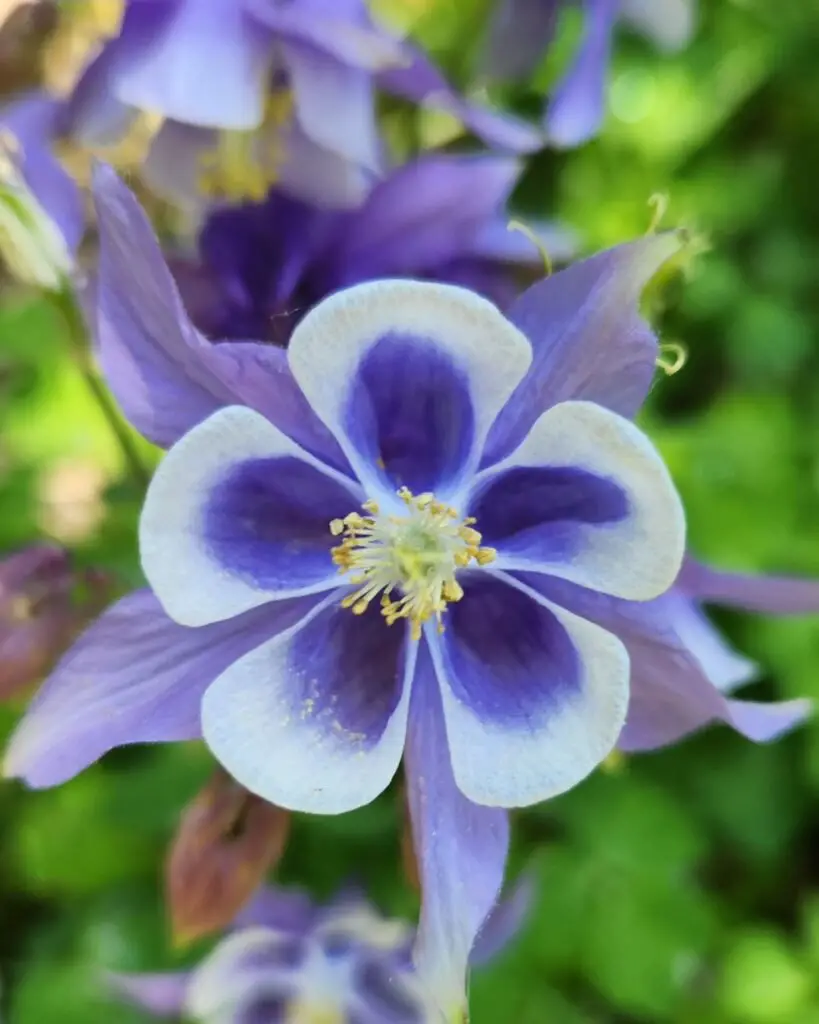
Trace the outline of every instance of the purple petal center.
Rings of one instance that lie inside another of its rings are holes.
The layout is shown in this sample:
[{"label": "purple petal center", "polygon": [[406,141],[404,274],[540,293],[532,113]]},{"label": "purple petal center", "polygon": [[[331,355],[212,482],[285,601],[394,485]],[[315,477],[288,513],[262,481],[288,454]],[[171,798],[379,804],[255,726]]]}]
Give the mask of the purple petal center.
[{"label": "purple petal center", "polygon": [[339,605],[333,605],[323,611],[293,638],[290,656],[292,671],[292,701],[294,713],[319,719],[325,731],[340,736],[346,734],[367,747],[377,743],[399,702],[402,691],[404,631],[401,627],[387,627],[379,609],[371,608],[362,615],[354,615]]},{"label": "purple petal center", "polygon": [[371,463],[381,467],[389,486],[396,489],[405,486],[415,493],[432,491],[457,477],[472,448],[475,434],[474,413],[466,379],[444,351],[427,339],[401,335],[387,335],[376,342],[365,356],[349,394],[345,427],[355,446]]},{"label": "purple petal center", "polygon": [[580,686],[580,665],[577,651],[566,631],[553,613],[513,587],[483,574],[476,573],[464,578],[464,599],[450,606],[443,646],[449,664],[448,681],[454,695],[480,716],[502,723],[526,722],[533,717],[541,718],[570,699]]},{"label": "purple petal center", "polygon": [[334,572],[330,551],[335,542],[329,531],[330,519],[346,516],[355,500],[342,486],[310,465],[294,457],[247,460],[235,466],[212,491],[205,512],[204,533],[211,552],[219,562],[254,585],[268,589],[286,589],[306,585],[326,578]]},{"label": "purple petal center", "polygon": [[619,522],[629,514],[628,497],[616,482],[575,467],[555,466],[551,467],[518,467],[501,473],[490,481],[473,501],[470,510],[487,545],[501,547],[504,553],[530,553],[540,548],[552,555],[570,556],[577,547],[579,526],[594,525],[599,526]]}]

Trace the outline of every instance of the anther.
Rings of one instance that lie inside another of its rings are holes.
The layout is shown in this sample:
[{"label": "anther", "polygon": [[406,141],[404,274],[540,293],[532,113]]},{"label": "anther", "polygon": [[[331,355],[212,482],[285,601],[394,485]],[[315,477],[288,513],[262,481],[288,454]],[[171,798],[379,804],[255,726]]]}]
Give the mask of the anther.
[{"label": "anther", "polygon": [[471,546],[475,546],[479,545],[482,539],[482,535],[477,531],[469,527],[463,527],[459,530],[459,534],[466,543]]}]

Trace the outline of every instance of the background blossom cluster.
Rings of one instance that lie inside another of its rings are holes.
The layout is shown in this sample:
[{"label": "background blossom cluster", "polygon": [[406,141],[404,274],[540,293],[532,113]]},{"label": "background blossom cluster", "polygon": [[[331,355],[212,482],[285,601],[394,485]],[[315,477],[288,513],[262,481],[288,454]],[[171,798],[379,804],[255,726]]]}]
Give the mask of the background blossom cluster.
[{"label": "background blossom cluster", "polygon": [[[0,313],[10,408],[0,487],[10,523],[0,570],[0,696],[8,700],[5,759],[12,839],[9,914],[24,936],[8,995],[12,1020],[61,1021],[59,962],[84,993],[65,998],[84,1021],[117,1000],[141,1014],[238,1024],[333,1020],[370,1024],[492,1023],[514,1006],[538,1019],[676,1019],[691,1006],[726,1024],[810,1017],[812,990],[791,922],[795,894],[758,881],[811,829],[802,798],[783,796],[801,730],[775,754],[740,742],[778,740],[808,720],[819,587],[810,537],[809,448],[772,395],[810,369],[810,343],[793,328],[803,243],[765,229],[759,293],[741,300],[737,273],[690,222],[734,241],[775,172],[751,161],[721,215],[702,198],[722,173],[705,142],[725,149],[755,96],[750,52],[775,84],[787,78],[756,40],[759,12],[699,15],[687,0],[500,0],[456,12],[394,0],[135,0],[59,3],[18,3],[0,30],[0,247],[8,299]],[[752,928],[730,927],[720,943],[712,897],[731,862],[758,866]],[[678,78],[711,61],[708,114],[693,115]],[[154,894],[139,918],[167,939],[122,938],[130,891]],[[734,320],[713,355],[702,345],[733,294]],[[694,752],[643,757],[719,723],[731,727],[695,740]],[[810,946],[810,877],[794,885]],[[734,615],[710,619],[711,604],[763,616],[752,629]],[[470,998],[472,970],[496,959],[485,986]],[[38,969],[57,995],[39,1003]],[[779,547],[765,524],[789,522]],[[658,183],[679,186],[670,211]],[[651,922],[669,920],[666,942]]]}]

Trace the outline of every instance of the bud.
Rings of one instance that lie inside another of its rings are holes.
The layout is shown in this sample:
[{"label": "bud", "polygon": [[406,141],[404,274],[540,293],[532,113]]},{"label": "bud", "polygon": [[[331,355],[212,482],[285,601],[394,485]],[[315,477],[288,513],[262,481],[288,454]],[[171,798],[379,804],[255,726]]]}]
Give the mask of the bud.
[{"label": "bud", "polygon": [[73,256],[60,229],[28,186],[22,174],[21,151],[14,136],[0,130],[0,255],[13,276],[23,283],[48,291],[61,291],[72,272],[74,265]]},{"label": "bud", "polygon": [[166,863],[166,892],[173,936],[177,942],[186,943],[221,929],[231,922],[261,884],[267,872],[277,864],[284,851],[289,832],[290,814],[249,792],[219,768],[210,780],[184,811]]},{"label": "bud", "polygon": [[[61,548],[42,545],[28,548],[0,561],[0,699],[6,699],[43,676],[81,628],[104,607],[111,595],[111,582],[105,575],[94,570],[79,574],[72,566],[68,554]],[[78,584],[86,590],[83,596],[75,595]]]}]

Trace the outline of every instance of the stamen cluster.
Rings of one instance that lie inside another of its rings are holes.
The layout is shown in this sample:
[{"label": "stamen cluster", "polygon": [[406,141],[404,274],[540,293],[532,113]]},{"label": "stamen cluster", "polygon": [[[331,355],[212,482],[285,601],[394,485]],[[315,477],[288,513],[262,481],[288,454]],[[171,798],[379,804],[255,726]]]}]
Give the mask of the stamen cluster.
[{"label": "stamen cluster", "polygon": [[229,130],[220,132],[214,149],[204,152],[200,159],[199,187],[209,196],[238,201],[245,199],[261,202],[275,183],[285,154],[279,132],[271,129],[282,129],[291,119],[293,111],[293,97],[288,89],[274,91],[267,99],[263,127],[250,130]]},{"label": "stamen cluster", "polygon": [[441,617],[447,605],[463,598],[463,590],[456,578],[457,571],[472,564],[487,565],[497,556],[494,549],[481,546],[482,535],[473,528],[475,518],[461,516],[457,510],[440,502],[429,492],[416,495],[404,486],[397,493],[407,510],[407,515],[382,515],[378,504],[371,500],[362,505],[365,515],[355,512],[330,523],[330,533],[343,539],[332,551],[333,560],[341,573],[351,573],[350,582],[360,588],[343,599],[342,606],[362,615],[374,598],[380,594],[381,612],[389,626],[401,619],[409,619],[413,639],[420,639],[423,624],[434,617],[443,632]]}]

